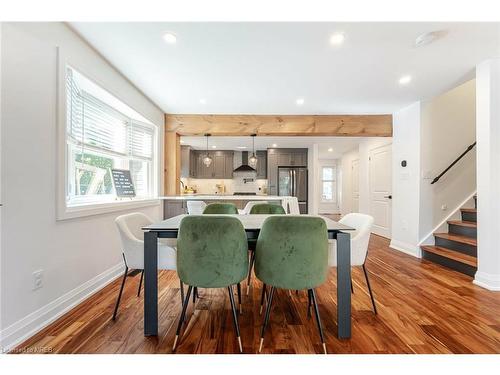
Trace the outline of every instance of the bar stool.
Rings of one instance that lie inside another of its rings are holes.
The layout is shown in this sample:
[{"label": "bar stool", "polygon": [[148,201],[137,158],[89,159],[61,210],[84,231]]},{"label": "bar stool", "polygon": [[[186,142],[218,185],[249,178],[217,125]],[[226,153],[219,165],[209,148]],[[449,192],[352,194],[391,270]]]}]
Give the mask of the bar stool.
[{"label": "bar stool", "polygon": [[237,218],[225,216],[197,216],[193,215],[184,217],[180,224],[177,246],[177,270],[180,280],[189,287],[183,303],[182,310],[176,333],[173,350],[176,348],[182,326],[193,288],[227,288],[233,315],[233,320],[240,351],[242,353],[242,344],[232,287],[245,279],[248,268],[247,245],[247,237],[242,224]]},{"label": "bar stool", "polygon": [[[264,289],[267,285],[271,285],[264,321],[262,326],[259,353],[263,345],[265,330],[268,324],[273,298],[276,288],[295,290],[308,289],[309,301],[313,303],[318,329],[324,352],[327,353],[316,296],[315,288],[324,283],[327,277],[328,267],[328,240],[326,223],[322,218],[316,217],[292,216],[273,216],[266,219],[260,231],[257,243],[255,262],[255,271],[257,278],[264,283]],[[308,307],[309,313],[310,303]]]},{"label": "bar stool", "polygon": [[[257,203],[252,206],[250,210],[249,214],[286,214],[284,208],[280,205],[265,203]],[[249,270],[247,280],[247,287],[246,294],[248,297],[250,287],[251,275],[253,267],[255,260],[255,249],[257,240],[249,240],[248,245],[249,243],[249,249],[251,253]]]}]

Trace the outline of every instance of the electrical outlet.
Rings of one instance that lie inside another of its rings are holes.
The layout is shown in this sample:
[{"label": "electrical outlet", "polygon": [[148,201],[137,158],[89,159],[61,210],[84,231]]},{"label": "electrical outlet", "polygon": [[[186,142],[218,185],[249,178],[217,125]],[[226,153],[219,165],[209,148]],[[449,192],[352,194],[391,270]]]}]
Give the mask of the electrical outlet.
[{"label": "electrical outlet", "polygon": [[33,273],[33,289],[31,290],[36,290],[42,288],[43,284],[43,270],[38,270],[34,272]]},{"label": "electrical outlet", "polygon": [[447,210],[447,206],[448,205],[444,204],[441,206],[441,210],[446,211]]}]

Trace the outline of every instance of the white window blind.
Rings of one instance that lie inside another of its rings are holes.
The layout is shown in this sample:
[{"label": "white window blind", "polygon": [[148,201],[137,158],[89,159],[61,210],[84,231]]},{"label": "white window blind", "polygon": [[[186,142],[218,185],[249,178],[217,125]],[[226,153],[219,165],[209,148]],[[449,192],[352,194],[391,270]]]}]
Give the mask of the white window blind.
[{"label": "white window blind", "polygon": [[131,119],[79,87],[72,74],[72,69],[68,68],[67,88],[70,93],[68,103],[69,129],[69,134],[75,143],[92,148],[98,148],[118,154],[138,157],[152,160],[153,152],[154,129],[150,126]]}]

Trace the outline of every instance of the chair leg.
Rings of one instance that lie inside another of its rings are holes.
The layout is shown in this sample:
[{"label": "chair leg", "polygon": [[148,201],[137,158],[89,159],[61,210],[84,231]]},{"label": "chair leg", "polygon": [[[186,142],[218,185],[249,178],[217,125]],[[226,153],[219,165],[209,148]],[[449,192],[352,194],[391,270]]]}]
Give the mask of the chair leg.
[{"label": "chair leg", "polygon": [[196,303],[196,298],[198,297],[197,288],[198,287],[194,287],[193,296],[193,304]]},{"label": "chair leg", "polygon": [[239,282],[237,285],[238,302],[239,306],[239,310],[240,316],[242,313],[242,301],[241,290],[241,286]]},{"label": "chair leg", "polygon": [[264,301],[266,293],[266,284],[263,284],[262,292],[261,296],[260,307],[259,315],[263,314],[262,313]]},{"label": "chair leg", "polygon": [[354,294],[353,284],[352,280],[352,276],[351,278],[351,293]]},{"label": "chair leg", "polygon": [[175,351],[180,333],[185,317],[186,312],[189,302],[191,293],[194,287],[190,286],[188,288],[186,297],[183,302],[182,310],[178,325],[174,342],[173,347],[173,351]]},{"label": "chair leg", "polygon": [[184,300],[184,288],[183,283],[180,279],[180,291],[181,301],[181,305],[183,304]]},{"label": "chair leg", "polygon": [[137,296],[139,297],[140,295],[140,293],[142,285],[144,274],[144,270],[142,270],[140,279],[140,283],[139,284]]},{"label": "chair leg", "polygon": [[122,282],[118,297],[116,302],[114,311],[112,319],[116,321],[116,317],[122,294],[127,276],[128,272],[128,268],[129,267],[125,266],[125,271],[124,273]]},{"label": "chair leg", "polygon": [[376,304],[374,298],[371,288],[367,272],[364,263],[362,267],[364,272],[364,273],[371,300],[374,312],[374,314],[378,315],[377,314]]},{"label": "chair leg", "polygon": [[312,289],[310,291],[314,307],[317,324],[322,344],[324,352],[324,354],[327,354],[326,345],[325,343],[323,331],[321,321],[318,307],[317,302],[315,291],[316,290]]},{"label": "chair leg", "polygon": [[247,285],[246,294],[248,297],[249,293],[250,285],[252,271],[255,260],[255,251],[252,251],[251,257],[250,260],[249,270],[247,278]]},{"label": "chair leg", "polygon": [[261,336],[259,348],[259,353],[261,352],[263,345],[265,331],[268,324],[269,319],[270,315],[273,297],[275,291],[275,287],[271,287],[271,289],[267,303],[266,312],[263,324],[261,331]]},{"label": "chair leg", "polygon": [[310,319],[311,315],[311,307],[312,301],[311,290],[308,290],[308,303],[307,314],[307,318]]},{"label": "chair leg", "polygon": [[237,313],[234,299],[233,290],[231,286],[230,285],[227,289],[229,294],[229,297],[231,305],[233,317],[233,321],[239,346],[240,352],[241,353],[243,352],[242,348],[242,344],[241,340],[239,327]]}]

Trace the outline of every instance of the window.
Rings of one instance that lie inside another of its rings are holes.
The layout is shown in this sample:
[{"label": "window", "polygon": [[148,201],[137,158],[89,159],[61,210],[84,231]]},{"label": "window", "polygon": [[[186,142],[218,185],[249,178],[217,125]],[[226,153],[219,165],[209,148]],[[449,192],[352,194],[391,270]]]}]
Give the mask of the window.
[{"label": "window", "polygon": [[130,170],[136,193],[135,200],[152,198],[156,195],[155,178],[157,128],[135,111],[71,67],[66,67],[66,207],[114,202],[116,198],[111,173],[113,168]]},{"label": "window", "polygon": [[337,188],[336,183],[336,167],[332,166],[326,166],[322,168],[321,178],[322,180],[322,202],[328,202],[332,203],[336,202],[336,193],[337,195],[336,188]]}]

